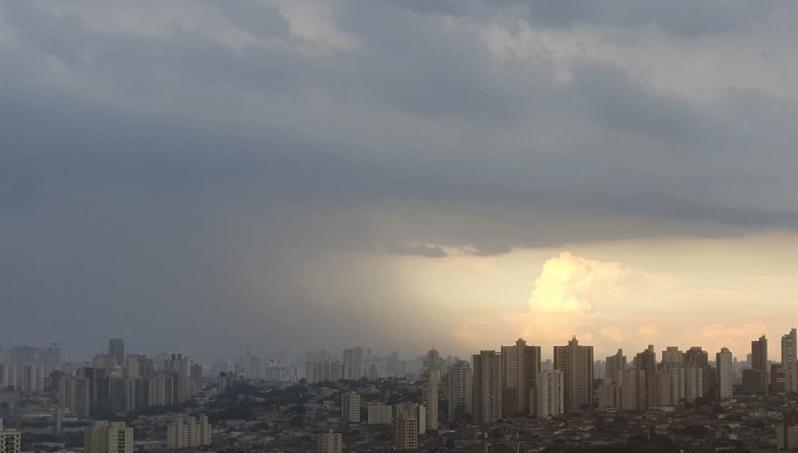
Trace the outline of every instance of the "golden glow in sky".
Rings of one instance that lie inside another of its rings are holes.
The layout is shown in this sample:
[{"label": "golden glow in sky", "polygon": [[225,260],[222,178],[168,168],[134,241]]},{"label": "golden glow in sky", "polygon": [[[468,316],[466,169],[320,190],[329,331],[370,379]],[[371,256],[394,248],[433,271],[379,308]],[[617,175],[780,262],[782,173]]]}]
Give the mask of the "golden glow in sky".
[{"label": "golden glow in sky", "polygon": [[798,323],[798,270],[789,248],[798,238],[788,234],[770,234],[724,239],[681,238],[572,245],[557,249],[517,249],[507,254],[485,257],[457,254],[438,259],[400,257],[395,270],[411,293],[409,297],[426,300],[426,314],[434,318],[440,333],[436,342],[462,354],[509,344],[519,336],[544,347],[545,355],[549,354],[551,345],[564,343],[572,334],[579,336],[581,343],[595,345],[597,358],[608,355],[621,346],[630,355],[653,343],[659,352],[671,344],[684,348],[699,344],[712,354],[726,345],[742,360],[750,351],[750,341],[765,333],[770,341],[770,357],[777,358],[779,337]]}]

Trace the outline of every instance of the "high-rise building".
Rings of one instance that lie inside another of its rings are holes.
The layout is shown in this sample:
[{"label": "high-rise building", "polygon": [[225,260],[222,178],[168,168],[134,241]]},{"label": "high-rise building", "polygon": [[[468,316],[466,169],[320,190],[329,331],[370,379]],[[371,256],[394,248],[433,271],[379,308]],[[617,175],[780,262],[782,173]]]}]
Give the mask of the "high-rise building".
[{"label": "high-rise building", "polygon": [[731,351],[724,346],[716,356],[716,361],[718,384],[717,383],[718,394],[717,396],[718,400],[724,400],[732,398],[733,394],[734,376],[733,357]]},{"label": "high-rise building", "polygon": [[751,369],[762,370],[767,371],[768,365],[768,350],[766,337],[763,335],[757,340],[753,340],[751,343]]},{"label": "high-rise building", "polygon": [[593,346],[579,346],[577,338],[573,337],[566,346],[554,346],[554,368],[564,373],[564,391],[565,411],[570,412],[592,407],[593,361]]},{"label": "high-rise building", "polygon": [[610,408],[621,409],[621,392],[620,379],[618,384],[613,382],[608,378],[605,378],[598,386],[596,393],[597,393],[597,402],[599,408]]},{"label": "high-rise building", "polygon": [[798,358],[796,354],[798,343],[798,335],[794,327],[789,333],[782,336],[781,343],[781,363],[785,378],[785,392],[798,392]]},{"label": "high-rise building", "polygon": [[399,416],[403,416],[407,419],[414,419],[416,422],[416,427],[415,429],[417,434],[425,434],[426,430],[426,409],[424,405],[411,402],[404,402],[394,406],[393,419],[395,424]]},{"label": "high-rise building", "polygon": [[774,394],[785,393],[786,391],[785,375],[783,367],[781,364],[771,364],[770,373],[770,380],[769,393]]},{"label": "high-rise building", "polygon": [[685,374],[684,400],[687,402],[694,402],[698,399],[707,395],[707,391],[705,387],[707,380],[705,373],[708,368],[690,367],[684,368]]},{"label": "high-rise building", "polygon": [[398,450],[414,450],[418,448],[418,427],[420,423],[416,417],[411,414],[403,412],[398,412],[394,419],[394,448]]},{"label": "high-rise building", "polygon": [[423,403],[426,408],[426,431],[437,431],[439,422],[438,413],[438,400],[440,377],[440,370],[435,368],[431,368],[425,371],[425,381],[423,391]]},{"label": "high-rise building", "polygon": [[542,370],[538,376],[534,397],[535,413],[537,417],[545,418],[555,416],[562,415],[565,410],[564,392],[565,386],[565,376],[563,372],[559,370]]},{"label": "high-rise building", "polygon": [[426,370],[432,370],[430,369],[440,370],[442,365],[442,361],[439,352],[434,348],[427,352],[424,358],[423,368]]},{"label": "high-rise building", "polygon": [[709,365],[708,352],[703,350],[700,346],[691,346],[684,354],[684,366],[688,368],[701,368],[703,381],[702,386],[703,392],[702,397],[711,398],[715,398],[716,379],[714,376],[713,370]]},{"label": "high-rise building", "polygon": [[21,453],[21,433],[15,429],[4,429],[3,418],[0,418],[0,453]]},{"label": "high-rise building", "polygon": [[123,422],[96,421],[93,426],[86,429],[84,433],[84,448],[87,453],[133,453],[134,439],[133,428],[129,427]]},{"label": "high-rise building", "polygon": [[170,422],[167,427],[167,448],[172,449],[195,448],[211,445],[212,441],[211,428],[208,422],[207,416],[203,415],[198,417],[182,416],[177,417]]},{"label": "high-rise building", "polygon": [[629,411],[643,411],[648,407],[647,390],[647,378],[655,376],[645,369],[633,368],[624,371],[622,375],[621,392],[621,409]]},{"label": "high-rise building", "polygon": [[471,413],[472,389],[472,371],[470,365],[467,361],[458,360],[449,367],[448,374],[448,386],[447,390],[448,402],[448,420],[451,424],[458,416],[464,416]]},{"label": "high-rise building", "polygon": [[697,367],[702,368],[708,366],[708,353],[702,350],[701,346],[691,346],[684,354],[684,366],[689,367]]},{"label": "high-rise building", "polygon": [[627,359],[622,349],[618,349],[617,353],[613,356],[606,357],[605,377],[611,381],[612,383],[619,384],[621,379],[620,374],[624,370],[626,369]]},{"label": "high-rise building", "polygon": [[342,434],[334,432],[331,429],[329,432],[320,434],[317,440],[317,453],[342,453],[343,449]]},{"label": "high-rise building", "polygon": [[637,353],[633,361],[633,367],[639,370],[652,371],[657,368],[656,354],[653,345],[649,345],[648,348],[639,353]]},{"label": "high-rise building", "polygon": [[342,393],[341,398],[341,421],[348,423],[359,423],[361,418],[360,411],[360,407],[361,399],[359,393],[352,391],[348,392]]},{"label": "high-rise building", "polygon": [[531,392],[535,387],[538,374],[541,368],[541,356],[540,347],[527,345],[523,339],[518,339],[514,346],[501,346],[502,378],[502,416],[507,417],[531,413],[529,404]]},{"label": "high-rise building", "polygon": [[743,388],[746,393],[755,393],[766,394],[768,391],[768,360],[767,339],[763,334],[758,340],[751,341],[751,369],[747,370],[743,370]]},{"label": "high-rise building", "polygon": [[776,425],[776,446],[779,451],[786,450],[794,450],[798,449],[798,413],[785,413],[781,424]]},{"label": "high-rise building", "polygon": [[677,346],[667,346],[665,350],[662,352],[661,363],[662,367],[667,368],[671,368],[676,367],[683,366],[684,362],[684,352],[679,350]]},{"label": "high-rise building", "polygon": [[657,375],[659,385],[658,392],[657,405],[664,406],[676,406],[682,403],[693,403],[698,398],[704,396],[704,368],[690,367],[675,367],[661,370]]},{"label": "high-rise building", "polygon": [[472,415],[476,424],[490,424],[501,418],[502,401],[501,380],[501,357],[497,352],[485,350],[473,356]]},{"label": "high-rise building", "polygon": [[344,350],[343,355],[343,378],[349,380],[357,380],[364,377],[365,373],[363,358],[363,348],[360,346]]},{"label": "high-rise building", "polygon": [[636,403],[638,410],[643,410],[648,407],[656,405],[657,397],[657,391],[656,386],[657,380],[655,376],[658,367],[657,360],[657,356],[653,345],[648,345],[647,349],[637,354],[633,360],[634,368],[645,373],[646,376],[637,380],[644,382],[643,393]]}]

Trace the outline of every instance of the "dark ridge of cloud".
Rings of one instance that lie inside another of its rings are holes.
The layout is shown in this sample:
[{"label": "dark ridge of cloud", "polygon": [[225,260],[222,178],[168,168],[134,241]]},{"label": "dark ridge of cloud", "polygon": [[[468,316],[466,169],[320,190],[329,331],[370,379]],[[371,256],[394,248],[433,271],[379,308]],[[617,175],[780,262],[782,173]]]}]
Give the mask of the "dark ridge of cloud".
[{"label": "dark ridge of cloud", "polygon": [[290,25],[287,20],[282,14],[276,4],[257,0],[240,0],[233,3],[221,3],[211,0],[201,2],[216,10],[223,17],[239,28],[260,37],[284,37],[290,35]]},{"label": "dark ridge of cloud", "polygon": [[639,2],[632,0],[534,0],[530,2],[529,21],[536,26],[569,28],[581,24],[609,27],[631,27],[654,26],[675,37],[692,38],[714,34],[747,32],[753,25],[760,24],[781,8],[792,8],[794,3],[783,0],[767,0],[762,2],[710,0],[696,3],[688,0],[679,0],[664,2]]},{"label": "dark ridge of cloud", "polygon": [[763,25],[769,19],[786,11],[795,13],[795,3],[788,0],[766,0],[761,2],[712,0],[697,3],[687,0],[679,0],[664,2],[641,2],[629,0],[472,0],[427,2],[422,0],[389,2],[395,8],[406,8],[420,15],[432,16],[441,15],[489,20],[503,12],[506,19],[523,14],[533,26],[547,28],[571,28],[582,25],[619,29],[628,28],[654,27],[668,35],[677,38],[692,39],[713,35],[749,32],[752,27]]},{"label": "dark ridge of cloud", "polygon": [[400,245],[386,247],[386,251],[391,254],[398,255],[402,255],[417,256],[429,258],[443,258],[448,256],[448,253],[441,247],[436,245],[418,244],[398,244]]}]

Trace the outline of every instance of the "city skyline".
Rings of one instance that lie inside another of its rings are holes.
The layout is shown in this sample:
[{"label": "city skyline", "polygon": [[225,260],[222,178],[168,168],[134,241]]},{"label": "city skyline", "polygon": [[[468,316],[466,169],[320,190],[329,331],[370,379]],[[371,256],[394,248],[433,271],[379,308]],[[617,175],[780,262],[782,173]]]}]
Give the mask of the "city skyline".
[{"label": "city skyline", "polygon": [[[194,351],[170,351],[163,349],[152,351],[129,349],[119,357],[116,353],[130,347],[121,337],[108,339],[107,349],[99,348],[85,355],[75,354],[58,341],[46,344],[0,344],[0,357],[35,357],[49,363],[56,355],[58,362],[88,363],[101,361],[103,367],[123,366],[126,358],[143,356],[166,357],[180,355],[205,364],[223,361],[256,360],[260,363],[285,364],[335,360],[341,367],[341,379],[357,379],[358,370],[366,370],[365,365],[369,360],[397,358],[402,360],[423,362],[423,367],[427,368],[430,361],[467,359],[477,351],[491,351],[501,356],[505,354],[511,356],[530,354],[539,361],[554,363],[557,349],[564,340],[586,343],[574,334],[550,345],[542,344],[519,337],[512,341],[506,341],[499,344],[485,344],[462,355],[455,351],[437,350],[434,345],[423,351],[376,350],[364,343],[340,349],[322,348],[303,351],[293,355],[287,355],[283,352],[273,353],[269,351],[255,350],[249,345],[232,354],[216,356]],[[727,351],[735,362],[746,363],[755,369],[766,369],[769,364],[796,360],[793,344],[797,329],[792,328],[780,335],[781,345],[778,349],[767,347],[767,335],[763,334],[750,340],[745,348],[731,350],[725,345],[713,350],[718,352]],[[653,353],[655,363],[668,363],[680,360],[685,351],[696,348],[710,353],[713,349],[702,344],[658,345],[648,343],[636,348],[629,348],[619,345],[609,353],[599,349],[594,356],[593,363],[603,363],[607,360],[606,366],[622,369],[627,365],[626,354],[635,354],[640,351]],[[502,372],[520,373],[516,379],[524,379],[523,360],[520,356],[511,363],[512,371],[506,370]],[[431,352],[437,355],[435,359],[430,359]],[[591,349],[596,350],[594,344],[587,344]],[[537,371],[529,371],[533,377]],[[610,365],[611,359],[618,363]],[[531,352],[515,352],[530,350]]]}]

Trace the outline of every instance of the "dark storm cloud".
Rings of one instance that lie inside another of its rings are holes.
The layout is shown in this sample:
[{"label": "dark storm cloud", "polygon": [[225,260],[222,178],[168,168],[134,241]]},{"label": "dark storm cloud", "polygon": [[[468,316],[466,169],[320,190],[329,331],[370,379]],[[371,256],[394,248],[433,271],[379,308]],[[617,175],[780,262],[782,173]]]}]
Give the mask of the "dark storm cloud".
[{"label": "dark storm cloud", "polygon": [[423,244],[400,244],[402,245],[388,247],[387,251],[392,254],[418,256],[432,258],[442,258],[448,256],[447,252],[439,246],[431,246]]},{"label": "dark storm cloud", "polygon": [[[701,101],[657,87],[608,56],[588,52],[555,61],[549,49],[514,59],[498,57],[485,42],[485,29],[528,17],[537,31],[591,24],[623,31],[654,24],[679,41],[735,31],[749,33],[782,3],[702,3],[688,16],[686,2],[648,4],[618,1],[576,2],[384,2],[329,1],[328,22],[300,30],[301,21],[275,2],[125,3],[0,2],[0,257],[3,332],[20,341],[39,341],[32,332],[49,331],[54,341],[72,335],[79,324],[87,334],[71,341],[84,351],[106,337],[122,335],[141,339],[142,347],[230,350],[249,340],[284,346],[299,328],[306,328],[303,346],[357,341],[413,303],[381,280],[362,290],[370,269],[346,258],[353,252],[445,258],[448,248],[478,255],[505,253],[518,246],[554,246],[569,242],[681,235],[717,236],[798,226],[793,170],[798,109],[791,98],[753,86],[718,90],[717,96]],[[229,341],[191,344],[184,334],[198,325],[211,332],[229,332]],[[347,323],[346,334],[320,328],[322,321]]]},{"label": "dark storm cloud", "polygon": [[747,31],[753,24],[764,21],[778,8],[790,6],[790,2],[782,0],[768,0],[760,2],[712,0],[700,2],[694,2],[687,0],[678,0],[666,2],[639,2],[632,0],[533,0],[529,2],[529,19],[533,24],[554,27],[570,27],[580,24],[615,27],[655,26],[672,35],[687,38],[711,34]]},{"label": "dark storm cloud", "polygon": [[394,7],[407,9],[421,15],[446,15],[484,18],[496,15],[497,11],[504,10],[514,14],[524,13],[529,22],[537,27],[556,28],[571,28],[582,25],[613,28],[620,27],[654,27],[667,34],[686,39],[716,34],[747,32],[751,27],[765,23],[771,16],[785,9],[793,9],[796,5],[788,0],[768,0],[757,2],[742,0],[727,1],[713,0],[698,2],[679,0],[664,2],[641,2],[632,0],[459,0],[430,2],[422,0],[399,1],[390,2]]}]

